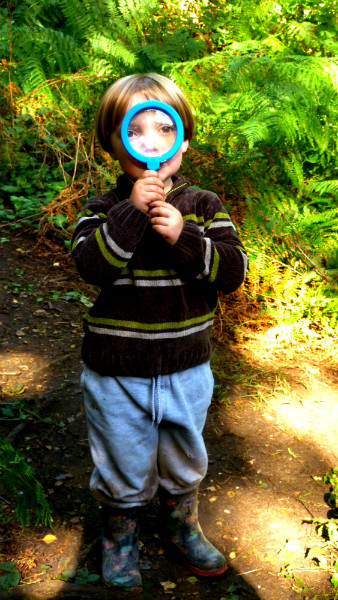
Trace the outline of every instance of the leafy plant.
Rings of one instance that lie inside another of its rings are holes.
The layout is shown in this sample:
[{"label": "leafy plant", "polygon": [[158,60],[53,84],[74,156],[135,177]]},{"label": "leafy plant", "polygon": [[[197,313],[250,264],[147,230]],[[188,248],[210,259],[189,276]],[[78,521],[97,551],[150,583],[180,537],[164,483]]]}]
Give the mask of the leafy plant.
[{"label": "leafy plant", "polygon": [[[25,400],[21,400],[7,401],[1,400],[0,405],[0,412],[1,414],[0,419],[13,419],[17,420],[18,419],[22,420],[27,418],[26,405]],[[17,397],[18,394],[23,393],[25,388],[23,384],[18,384],[10,388],[3,388],[1,394],[3,398],[12,396]]]},{"label": "leafy plant", "polygon": [[4,573],[0,574],[0,591],[7,591],[10,587],[18,585],[20,581],[21,577],[20,573],[15,568],[17,564],[13,561],[8,561],[0,563],[0,571],[4,571]]},{"label": "leafy plant", "polygon": [[[316,562],[322,568],[327,570],[330,575],[330,580],[334,588],[338,588],[338,519],[335,511],[333,516],[327,519],[317,518],[311,522],[317,525],[317,534],[322,537],[324,541],[319,545],[315,545],[309,548],[307,556]],[[338,477],[338,467],[333,467],[330,473],[326,473],[323,477],[324,483],[331,485],[329,497],[327,501],[330,507],[337,508]],[[338,596],[336,592],[335,598]]]},{"label": "leafy plant", "polygon": [[78,299],[83,305],[87,307],[91,307],[93,304],[83,293],[76,291],[71,291],[67,292],[61,297],[65,300],[69,301],[76,300]]},{"label": "leafy plant", "polygon": [[61,579],[65,581],[71,580],[75,583],[80,584],[94,583],[100,579],[100,575],[96,574],[90,574],[87,568],[83,568],[76,571],[74,570],[66,570],[62,572]]},{"label": "leafy plant", "polygon": [[331,485],[330,496],[329,494],[328,502],[331,507],[338,508],[338,467],[334,467],[333,469],[332,467],[331,473],[326,473],[323,477],[323,482]]},{"label": "leafy plant", "polygon": [[0,472],[2,484],[13,494],[16,506],[15,510],[18,518],[24,528],[30,523],[32,512],[36,517],[35,524],[42,523],[51,527],[51,518],[49,506],[44,495],[42,485],[36,478],[33,469],[27,463],[21,453],[16,450],[9,444],[6,444],[0,437]]}]

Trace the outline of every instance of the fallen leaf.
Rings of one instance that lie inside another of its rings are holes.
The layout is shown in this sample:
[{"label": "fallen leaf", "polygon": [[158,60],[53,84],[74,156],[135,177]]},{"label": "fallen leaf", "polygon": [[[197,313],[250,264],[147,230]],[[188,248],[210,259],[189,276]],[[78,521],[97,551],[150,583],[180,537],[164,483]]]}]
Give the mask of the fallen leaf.
[{"label": "fallen leaf", "polygon": [[231,559],[237,558],[236,557],[236,553],[234,552],[230,552],[229,557]]},{"label": "fallen leaf", "polygon": [[214,497],[209,498],[209,502],[213,502],[217,501],[217,497],[216,496],[212,496]]},{"label": "fallen leaf", "polygon": [[42,540],[43,541],[47,544],[53,543],[54,542],[58,539],[57,538],[56,536],[51,534],[47,534]]},{"label": "fallen leaf", "polygon": [[266,489],[270,486],[267,485],[269,484],[260,480],[259,483],[259,484],[262,488]]},{"label": "fallen leaf", "polygon": [[230,491],[226,494],[230,497],[234,497],[235,496],[235,492],[231,491]]},{"label": "fallen leaf", "polygon": [[198,579],[196,577],[192,576],[188,578],[187,577],[187,581],[192,584],[194,584],[198,582]]},{"label": "fallen leaf", "polygon": [[163,581],[165,582],[160,582],[160,584],[164,589],[165,593],[171,593],[170,589],[171,590],[174,589],[176,586],[176,584],[172,582],[168,581]]}]

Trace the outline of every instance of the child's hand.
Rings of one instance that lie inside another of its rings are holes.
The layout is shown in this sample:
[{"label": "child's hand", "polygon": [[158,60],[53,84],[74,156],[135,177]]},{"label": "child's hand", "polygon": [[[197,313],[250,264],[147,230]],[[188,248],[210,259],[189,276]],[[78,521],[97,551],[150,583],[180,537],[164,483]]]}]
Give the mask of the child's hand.
[{"label": "child's hand", "polygon": [[181,213],[172,205],[162,201],[156,201],[151,203],[150,208],[150,221],[153,228],[156,231],[171,245],[175,244],[182,231],[184,222]]},{"label": "child's hand", "polygon": [[135,183],[129,200],[140,210],[145,213],[148,213],[150,203],[154,201],[165,201],[164,184],[160,179],[156,171],[146,170],[142,175]]}]

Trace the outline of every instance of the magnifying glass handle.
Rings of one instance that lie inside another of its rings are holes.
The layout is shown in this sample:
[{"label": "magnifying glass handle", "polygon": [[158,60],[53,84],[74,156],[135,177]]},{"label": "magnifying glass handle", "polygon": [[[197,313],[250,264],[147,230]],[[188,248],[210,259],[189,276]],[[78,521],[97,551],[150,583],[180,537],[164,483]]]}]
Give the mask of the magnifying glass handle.
[{"label": "magnifying glass handle", "polygon": [[147,160],[147,169],[157,171],[160,167],[161,163],[158,157],[149,157]]}]

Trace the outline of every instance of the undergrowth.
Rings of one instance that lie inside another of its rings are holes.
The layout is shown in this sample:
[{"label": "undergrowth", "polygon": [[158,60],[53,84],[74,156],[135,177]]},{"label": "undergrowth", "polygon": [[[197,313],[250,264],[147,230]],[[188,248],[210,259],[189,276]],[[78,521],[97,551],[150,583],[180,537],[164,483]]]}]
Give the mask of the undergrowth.
[{"label": "undergrowth", "polygon": [[338,467],[333,467],[331,471],[323,476],[323,482],[330,485],[330,490],[325,496],[326,501],[330,508],[327,519],[322,519],[316,518],[311,522],[316,526],[319,541],[308,549],[307,556],[310,559],[321,569],[327,571],[331,584],[335,589],[335,593],[331,600],[338,598]]},{"label": "undergrowth", "polygon": [[49,506],[45,498],[41,483],[38,481],[31,466],[29,466],[20,452],[16,450],[9,444],[6,444],[0,437],[0,465],[1,487],[6,489],[13,496],[16,514],[22,526],[25,527],[30,524],[32,515],[35,514],[35,524],[41,523],[48,526],[52,527],[52,521]]}]

